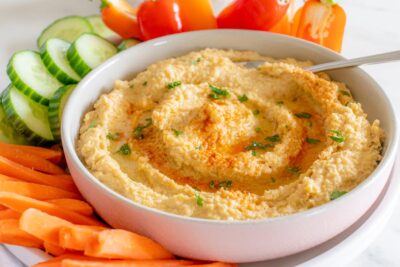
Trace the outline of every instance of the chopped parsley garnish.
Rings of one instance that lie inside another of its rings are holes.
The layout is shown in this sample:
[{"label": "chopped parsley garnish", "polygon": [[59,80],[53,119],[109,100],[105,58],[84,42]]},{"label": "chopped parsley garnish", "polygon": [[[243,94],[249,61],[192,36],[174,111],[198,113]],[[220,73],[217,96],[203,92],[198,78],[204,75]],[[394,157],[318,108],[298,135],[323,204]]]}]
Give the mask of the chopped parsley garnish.
[{"label": "chopped parsley garnish", "polygon": [[242,96],[238,96],[238,100],[243,103],[244,102],[248,101],[248,97],[244,94]]},{"label": "chopped parsley garnish", "polygon": [[271,177],[271,182],[274,183],[276,182],[276,179],[273,177]]},{"label": "chopped parsley garnish", "polygon": [[309,113],[305,112],[299,112],[301,113],[296,113],[295,116],[299,118],[303,118],[308,119],[312,117],[313,116]]},{"label": "chopped parsley garnish", "polygon": [[89,124],[88,128],[93,128],[97,126],[97,120],[94,120]]},{"label": "chopped parsley garnish", "polygon": [[120,133],[116,132],[118,133],[108,133],[106,137],[108,139],[114,141],[119,139],[120,137]]},{"label": "chopped parsley garnish", "polygon": [[336,190],[332,192],[330,196],[330,200],[334,200],[342,196],[348,192],[344,191],[340,191]]},{"label": "chopped parsley garnish", "polygon": [[145,86],[147,86],[148,82],[146,81],[144,81],[142,85]]},{"label": "chopped parsley garnish", "polygon": [[277,101],[276,104],[279,105],[283,105],[284,103],[284,101]]},{"label": "chopped parsley garnish", "polygon": [[211,182],[210,180],[209,187],[211,189],[215,189],[215,182],[213,179]]},{"label": "chopped parsley garnish", "polygon": [[259,133],[263,130],[259,127],[257,127],[256,129],[255,127],[255,132],[258,133]]},{"label": "chopped parsley garnish", "polygon": [[118,153],[124,155],[129,155],[131,154],[131,150],[128,144],[123,144],[116,153]]},{"label": "chopped parsley garnish", "polygon": [[287,168],[287,171],[292,174],[297,175],[299,175],[300,169],[299,167],[295,166],[291,166]]},{"label": "chopped parsley garnish", "polygon": [[197,58],[197,59],[192,61],[192,63],[191,61],[192,65],[197,65],[201,60],[201,58]]},{"label": "chopped parsley garnish", "polygon": [[223,181],[219,182],[218,186],[220,187],[218,188],[222,188],[227,189],[231,187],[233,182],[230,180],[225,180],[227,181]]},{"label": "chopped parsley garnish", "polygon": [[259,116],[260,112],[257,108],[256,110],[253,110],[253,115],[257,116],[258,114]]},{"label": "chopped parsley garnish", "polygon": [[329,132],[333,133],[333,135],[329,136],[333,141],[340,143],[344,142],[345,138],[342,133],[336,130],[330,130]]},{"label": "chopped parsley garnish", "polygon": [[142,125],[140,124],[134,129],[133,134],[134,138],[140,140],[144,138],[143,131],[144,129],[149,127],[152,123],[152,119],[151,118],[147,118],[146,120],[146,124]]},{"label": "chopped parsley garnish", "polygon": [[310,144],[316,144],[320,143],[320,140],[318,139],[310,138],[306,138],[306,142]]},{"label": "chopped parsley garnish", "polygon": [[251,152],[252,156],[257,156],[257,154],[256,150],[252,150]]},{"label": "chopped parsley garnish", "polygon": [[196,202],[198,206],[202,207],[203,205],[204,200],[203,199],[197,191],[195,197],[196,198]]},{"label": "chopped parsley garnish", "polygon": [[340,90],[340,93],[343,95],[351,97],[351,93],[348,91],[344,90]]},{"label": "chopped parsley garnish", "polygon": [[265,138],[266,141],[275,142],[279,142],[281,140],[280,135],[276,134],[275,135],[269,136]]},{"label": "chopped parsley garnish", "polygon": [[176,87],[181,85],[183,83],[180,81],[173,81],[175,82],[168,83],[166,86],[169,90],[174,89]]},{"label": "chopped parsley garnish", "polygon": [[177,137],[183,134],[183,131],[175,130],[177,129],[172,129],[174,132],[175,136],[177,136]]},{"label": "chopped parsley garnish", "polygon": [[266,145],[256,141],[252,141],[250,145],[244,148],[247,150],[254,150],[258,148],[261,149],[266,149],[267,147]]},{"label": "chopped parsley garnish", "polygon": [[218,88],[210,84],[209,87],[210,88],[212,92],[209,96],[212,99],[217,99],[226,98],[230,96],[229,92],[227,90]]},{"label": "chopped parsley garnish", "polygon": [[194,148],[197,150],[201,150],[202,146],[200,145],[199,145]]}]

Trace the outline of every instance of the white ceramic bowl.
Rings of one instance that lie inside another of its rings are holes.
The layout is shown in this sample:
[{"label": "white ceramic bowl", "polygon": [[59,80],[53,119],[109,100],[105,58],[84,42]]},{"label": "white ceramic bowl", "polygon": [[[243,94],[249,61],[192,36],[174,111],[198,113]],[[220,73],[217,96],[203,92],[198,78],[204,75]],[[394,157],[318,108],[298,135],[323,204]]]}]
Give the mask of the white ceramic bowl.
[{"label": "white ceramic bowl", "polygon": [[370,207],[381,191],[389,176],[395,157],[398,140],[396,119],[391,103],[383,91],[375,81],[361,69],[356,68],[330,72],[333,79],[345,82],[351,90],[357,101],[361,102],[370,120],[379,119],[386,134],[383,160],[369,178],[352,191],[339,199],[318,207],[292,215],[269,219],[244,221],[221,221],[192,218],[171,214],[137,204],[113,191],[101,183],[87,170],[75,151],[75,145],[82,117],[93,105],[100,95],[112,89],[115,80],[132,78],[135,74],[143,70],[149,65],[160,60],[180,55],[207,47],[228,49],[251,50],[278,58],[292,57],[303,60],[311,60],[318,63],[342,59],[340,55],[322,47],[291,37],[263,32],[236,30],[213,30],[186,33],[168,36],[140,44],[117,55],[92,72],[80,82],[67,103],[64,112],[62,130],[62,139],[68,165],[76,183],[83,196],[92,204],[101,217],[114,227],[128,229],[149,236],[163,245],[177,255],[191,258],[235,262],[244,262],[257,261],[280,257],[298,252],[317,245],[333,237],[351,225]]}]

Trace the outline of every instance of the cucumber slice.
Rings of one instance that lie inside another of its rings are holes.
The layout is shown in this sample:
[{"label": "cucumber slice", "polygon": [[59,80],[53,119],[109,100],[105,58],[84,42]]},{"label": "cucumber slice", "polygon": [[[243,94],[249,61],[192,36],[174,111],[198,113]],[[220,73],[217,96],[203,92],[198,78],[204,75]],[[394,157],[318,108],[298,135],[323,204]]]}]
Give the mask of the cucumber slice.
[{"label": "cucumber slice", "polygon": [[87,17],[87,18],[93,29],[94,33],[107,40],[116,44],[120,43],[122,39],[122,37],[120,36],[105,25],[100,15],[94,15]]},{"label": "cucumber slice", "polygon": [[69,16],[58,19],[51,24],[44,30],[42,32],[37,41],[37,44],[39,48],[50,38],[58,38],[62,39],[71,43],[75,41],[80,35],[84,33],[93,31],[91,24],[84,17],[78,16]]},{"label": "cucumber slice", "polygon": [[50,129],[48,118],[48,108],[34,101],[26,96],[14,87],[10,85],[6,90],[2,98],[2,103],[8,120],[13,126],[18,133],[25,136],[27,140],[37,145],[47,144],[54,140]]},{"label": "cucumber slice", "polygon": [[3,106],[0,100],[0,142],[25,145],[29,144],[25,137],[17,133],[11,124],[8,120],[5,113]]},{"label": "cucumber slice", "polygon": [[121,51],[125,50],[142,42],[136,39],[126,39],[122,41],[118,47],[118,50]]},{"label": "cucumber slice", "polygon": [[56,38],[52,38],[47,41],[41,48],[41,57],[43,62],[47,68],[50,73],[55,77],[62,83],[67,84],[71,84],[78,83],[81,79],[79,75],[73,70],[69,63],[66,54],[71,44],[61,39]]},{"label": "cucumber slice", "polygon": [[66,102],[69,96],[72,92],[75,89],[76,85],[67,85],[58,89],[50,100],[48,111],[48,118],[52,134],[56,142],[61,140],[60,128],[61,126],[62,113]]},{"label": "cucumber slice", "polygon": [[117,48],[113,44],[106,40],[94,34],[86,33],[82,35],[72,44],[67,53],[68,60],[75,71],[82,77],[83,77],[87,74],[93,69],[117,53]]},{"label": "cucumber slice", "polygon": [[10,79],[15,87],[33,100],[44,105],[48,105],[49,99],[57,89],[63,85],[49,73],[42,61],[39,53],[27,50],[15,53],[7,65],[7,72]]}]

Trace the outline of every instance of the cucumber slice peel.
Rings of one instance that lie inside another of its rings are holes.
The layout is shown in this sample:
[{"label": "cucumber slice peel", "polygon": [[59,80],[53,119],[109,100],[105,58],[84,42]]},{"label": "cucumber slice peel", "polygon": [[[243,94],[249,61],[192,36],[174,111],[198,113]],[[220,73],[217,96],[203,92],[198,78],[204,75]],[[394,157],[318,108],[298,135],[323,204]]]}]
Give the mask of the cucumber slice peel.
[{"label": "cucumber slice peel", "polygon": [[25,139],[25,137],[17,133],[10,122],[8,120],[2,104],[0,100],[0,142],[15,144],[26,145],[30,143]]},{"label": "cucumber slice peel", "polygon": [[81,79],[79,75],[73,70],[69,63],[66,54],[71,44],[61,39],[55,38],[51,38],[42,46],[41,51],[41,57],[44,64],[47,67],[48,71],[62,83],[65,84],[71,84],[78,83]]},{"label": "cucumber slice peel", "polygon": [[120,36],[105,25],[100,15],[94,15],[92,16],[88,16],[87,19],[91,25],[93,29],[94,33],[107,40],[115,44],[119,43],[120,42],[122,38]]},{"label": "cucumber slice peel", "polygon": [[49,99],[58,88],[63,85],[49,73],[42,61],[39,53],[28,50],[25,50],[14,54],[7,66],[7,72],[10,79],[16,88],[35,101],[44,105],[48,105]]},{"label": "cucumber slice peel", "polygon": [[58,89],[50,100],[48,111],[48,118],[52,134],[56,142],[61,140],[60,128],[61,126],[62,114],[65,104],[73,90],[75,89],[76,85],[67,85]]},{"label": "cucumber slice peel", "polygon": [[75,41],[78,37],[84,33],[89,32],[93,32],[93,28],[86,18],[79,16],[68,16],[59,19],[50,24],[48,27],[43,30],[37,41],[37,44],[39,48],[50,38],[59,38],[71,43]]},{"label": "cucumber slice peel", "polygon": [[87,74],[93,69],[117,53],[117,48],[113,44],[97,35],[89,33],[85,33],[78,38],[71,46],[68,51],[67,54],[68,59],[73,69],[82,77],[83,77]]},{"label": "cucumber slice peel", "polygon": [[2,99],[2,103],[8,120],[13,126],[18,133],[25,136],[27,140],[37,145],[41,145],[53,142],[53,138],[48,121],[48,108],[34,101],[12,86],[9,86],[5,91]]}]

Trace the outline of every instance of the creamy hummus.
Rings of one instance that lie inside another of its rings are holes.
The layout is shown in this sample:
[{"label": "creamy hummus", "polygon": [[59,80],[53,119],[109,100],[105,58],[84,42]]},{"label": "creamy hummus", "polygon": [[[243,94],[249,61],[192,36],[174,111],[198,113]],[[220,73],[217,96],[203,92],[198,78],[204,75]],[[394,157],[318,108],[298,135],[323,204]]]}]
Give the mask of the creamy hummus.
[{"label": "creamy hummus", "polygon": [[[383,134],[378,121],[369,122],[359,103],[355,102],[344,84],[332,81],[325,75],[316,75],[301,69],[310,62],[299,62],[293,59],[275,60],[250,51],[230,51],[208,49],[183,56],[162,61],[150,66],[130,81],[116,81],[115,88],[109,93],[102,95],[94,106],[94,110],[85,115],[77,146],[78,153],[90,171],[102,182],[117,192],[143,205],[180,215],[223,220],[241,220],[272,217],[299,212],[328,202],[351,190],[365,179],[375,168],[381,157],[380,153]],[[235,62],[245,60],[266,60],[265,64],[257,69],[247,69]]]}]

